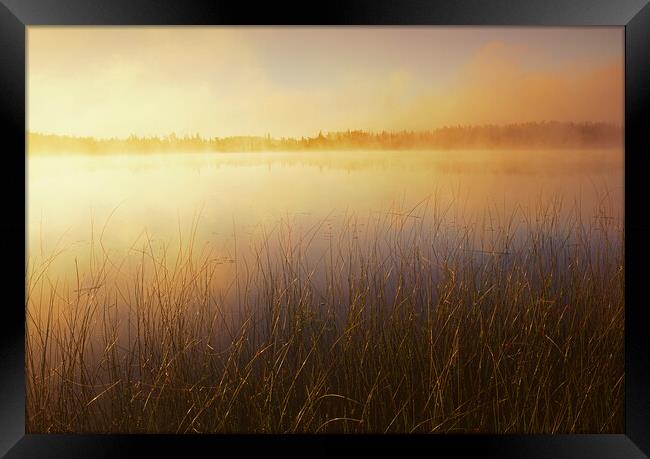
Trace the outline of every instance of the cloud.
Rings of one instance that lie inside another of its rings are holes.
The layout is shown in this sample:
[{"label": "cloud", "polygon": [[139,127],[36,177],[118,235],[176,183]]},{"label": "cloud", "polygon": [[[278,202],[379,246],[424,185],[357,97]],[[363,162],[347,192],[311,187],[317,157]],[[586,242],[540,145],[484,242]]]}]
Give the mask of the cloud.
[{"label": "cloud", "polygon": [[[89,31],[76,29],[57,35],[28,32],[28,129],[35,131],[106,137],[115,136],[199,133],[210,136],[249,135],[297,136],[348,129],[391,130],[436,128],[442,125],[525,122],[542,120],[623,122],[623,61],[587,59],[551,66],[535,66],[534,52],[526,47],[494,41],[479,48],[456,71],[455,79],[441,81],[431,75],[393,65],[374,66],[363,62],[353,66],[345,66],[312,84],[288,85],[277,81],[269,67],[273,62],[268,55],[261,56],[259,47],[244,32],[234,29],[129,29],[117,34],[108,29]],[[437,64],[448,73],[449,62],[442,61]],[[336,60],[328,56],[329,65],[336,65]]]},{"label": "cloud", "polygon": [[443,124],[461,124],[504,123],[549,120],[572,121],[603,121],[623,124],[623,61],[601,62],[595,65],[578,62],[553,69],[532,69],[525,66],[523,60],[526,50],[497,43],[490,43],[485,46],[467,63],[455,84],[447,90],[435,93],[422,90],[425,95],[419,105],[413,108],[413,118],[430,117]]}]

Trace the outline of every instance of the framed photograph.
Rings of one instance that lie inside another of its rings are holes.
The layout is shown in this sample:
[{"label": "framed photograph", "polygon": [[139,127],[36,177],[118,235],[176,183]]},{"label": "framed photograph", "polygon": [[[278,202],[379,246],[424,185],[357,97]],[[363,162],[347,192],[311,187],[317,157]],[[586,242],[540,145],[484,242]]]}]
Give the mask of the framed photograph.
[{"label": "framed photograph", "polygon": [[165,453],[194,455],[206,450],[282,455],[300,448],[302,454],[425,451],[508,457],[644,458],[650,453],[650,371],[645,263],[650,253],[650,220],[643,196],[647,134],[642,119],[648,111],[650,8],[646,1],[450,2],[354,2],[301,9],[277,4],[257,6],[220,2],[1,1],[0,9],[2,112],[7,146],[2,184],[8,208],[2,224],[7,290],[2,351],[0,452],[8,457],[108,457]]}]

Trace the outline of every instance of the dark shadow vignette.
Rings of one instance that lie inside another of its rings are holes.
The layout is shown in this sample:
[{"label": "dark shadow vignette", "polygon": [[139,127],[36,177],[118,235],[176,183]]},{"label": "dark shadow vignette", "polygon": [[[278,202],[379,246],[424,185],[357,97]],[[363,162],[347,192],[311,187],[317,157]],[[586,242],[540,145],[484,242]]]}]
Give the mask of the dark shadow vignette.
[{"label": "dark shadow vignette", "polygon": [[401,3],[390,0],[355,0],[332,4],[325,3],[253,2],[198,1],[122,0],[101,1],[67,0],[1,0],[23,23],[33,25],[186,25],[234,24],[239,25],[439,25],[485,25],[500,26],[525,25],[556,26],[625,25],[646,4],[648,0],[548,0],[542,1],[490,0],[459,0],[441,1],[413,0]]},{"label": "dark shadow vignette", "polygon": [[396,434],[351,436],[345,435],[193,435],[27,435],[4,457],[8,459],[43,457],[90,457],[89,451],[94,459],[123,457],[127,450],[129,457],[152,457],[160,451],[172,457],[199,457],[206,451],[213,451],[217,454],[231,452],[259,453],[260,457],[279,456],[290,452],[289,457],[300,455],[295,453],[303,450],[306,457],[331,457],[336,454],[363,457],[373,453],[395,455],[426,454],[428,450],[437,457],[454,457],[466,455],[483,457],[543,459],[548,457],[572,459],[581,457],[590,458],[644,458],[643,453],[624,435],[587,435],[583,434],[567,435],[448,435],[402,435]]},{"label": "dark shadow vignette", "polygon": [[24,435],[25,417],[24,337],[25,311],[24,307],[25,281],[24,275],[25,257],[25,113],[25,26],[4,5],[0,5],[0,123],[3,141],[3,164],[0,170],[0,195],[3,201],[4,212],[0,220],[0,252],[4,260],[2,282],[4,290],[0,304],[2,311],[2,331],[0,339],[0,454],[4,453]]},{"label": "dark shadow vignette", "polygon": [[650,148],[647,124],[650,112],[650,4],[648,4],[626,25],[625,84],[625,247],[626,282],[625,355],[626,435],[646,453],[650,454],[650,355],[648,296],[647,262],[650,257],[650,215],[647,204],[647,159]]}]

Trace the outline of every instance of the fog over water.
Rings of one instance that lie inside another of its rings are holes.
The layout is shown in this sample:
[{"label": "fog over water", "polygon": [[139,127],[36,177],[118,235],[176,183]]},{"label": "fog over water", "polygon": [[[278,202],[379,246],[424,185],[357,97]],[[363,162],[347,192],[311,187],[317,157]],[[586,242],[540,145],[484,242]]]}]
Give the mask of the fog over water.
[{"label": "fog over water", "polygon": [[[28,156],[27,225],[27,253],[32,267],[57,254],[47,268],[48,276],[61,285],[91,282],[88,276],[92,268],[89,254],[99,252],[107,256],[115,271],[128,280],[142,259],[143,248],[173,261],[180,246],[217,263],[217,290],[227,291],[237,269],[242,269],[262,244],[280,254],[289,243],[304,246],[303,256],[316,266],[334,239],[344,252],[343,239],[359,243],[395,237],[395,224],[407,229],[416,225],[428,243],[447,250],[458,245],[469,227],[475,234],[463,243],[463,249],[479,254],[511,251],[519,230],[544,217],[544,212],[558,214],[557,228],[573,226],[580,214],[583,226],[614,225],[623,229],[623,152],[606,148],[601,150],[513,150],[379,151],[280,153],[188,153],[184,154]],[[508,242],[499,238],[509,231],[516,236]],[[597,232],[590,243],[598,245]]]}]

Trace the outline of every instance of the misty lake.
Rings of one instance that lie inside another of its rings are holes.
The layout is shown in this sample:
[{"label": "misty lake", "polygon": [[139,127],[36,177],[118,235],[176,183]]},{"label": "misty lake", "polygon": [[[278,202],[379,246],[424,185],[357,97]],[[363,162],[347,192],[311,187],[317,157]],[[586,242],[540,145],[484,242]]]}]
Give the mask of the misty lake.
[{"label": "misty lake", "polygon": [[[568,307],[581,324],[605,315],[604,325],[612,321],[603,305],[620,306],[623,229],[623,154],[616,150],[542,151],[390,151],[101,155],[28,156],[26,308],[30,343],[46,343],[40,332],[48,327],[56,331],[56,350],[30,355],[32,370],[43,363],[43,354],[56,369],[67,361],[58,340],[72,340],[99,385],[113,384],[115,365],[124,365],[135,381],[146,380],[162,358],[166,369],[180,355],[187,359],[217,359],[236,348],[238,329],[253,348],[278,336],[285,343],[299,343],[313,332],[327,342],[336,343],[341,329],[414,330],[431,325],[439,333],[453,317],[458,330],[472,337],[461,349],[464,357],[486,323],[506,321],[516,330],[533,330],[523,321],[546,316],[564,317]],[[190,377],[190,385],[201,378],[216,384],[221,371],[197,365],[208,373]],[[579,326],[574,317],[561,326]],[[102,401],[103,410],[111,407],[109,398]]]},{"label": "misty lake", "polygon": [[35,155],[27,157],[27,254],[33,263],[57,254],[49,268],[50,275],[72,279],[88,257],[92,243],[116,259],[123,259],[145,244],[170,250],[191,240],[195,249],[208,250],[227,265],[234,263],[237,249],[244,254],[255,240],[282,227],[290,228],[294,235],[309,234],[314,248],[335,236],[354,218],[355,237],[363,238],[374,220],[400,218],[419,222],[425,230],[436,219],[445,221],[441,228],[452,233],[480,224],[495,232],[507,222],[514,230],[552,205],[560,216],[580,214],[585,226],[605,221],[610,225],[623,225],[623,152],[609,150],[514,150],[376,151],[281,153],[206,153],[119,155]]}]

